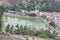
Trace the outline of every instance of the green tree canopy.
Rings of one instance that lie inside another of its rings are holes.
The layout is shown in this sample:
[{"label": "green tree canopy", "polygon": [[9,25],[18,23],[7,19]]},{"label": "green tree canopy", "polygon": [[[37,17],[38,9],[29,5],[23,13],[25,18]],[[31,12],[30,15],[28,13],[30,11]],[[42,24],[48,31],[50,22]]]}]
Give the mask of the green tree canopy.
[{"label": "green tree canopy", "polygon": [[14,26],[12,24],[12,27],[10,29],[10,33],[13,33]]},{"label": "green tree canopy", "polygon": [[5,8],[1,6],[0,7],[0,30],[2,26],[2,19],[3,11],[5,11]]},{"label": "green tree canopy", "polygon": [[48,7],[42,7],[41,6],[40,11],[47,12],[59,12],[59,9],[56,7],[50,7],[46,6]]},{"label": "green tree canopy", "polygon": [[10,32],[10,24],[8,24],[5,30],[7,31],[5,32]]},{"label": "green tree canopy", "polygon": [[55,26],[55,22],[50,22],[49,24],[55,28],[56,24]]},{"label": "green tree canopy", "polygon": [[35,6],[36,6],[34,2],[32,1],[28,3],[27,9],[28,11],[33,10],[35,10]]}]

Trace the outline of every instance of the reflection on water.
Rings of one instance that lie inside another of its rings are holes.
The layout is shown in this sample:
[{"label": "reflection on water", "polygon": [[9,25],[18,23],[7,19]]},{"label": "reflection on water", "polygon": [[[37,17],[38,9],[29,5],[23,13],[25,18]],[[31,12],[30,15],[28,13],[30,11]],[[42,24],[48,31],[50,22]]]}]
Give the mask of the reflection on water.
[{"label": "reflection on water", "polygon": [[[44,21],[43,23],[40,19],[35,19],[31,18],[34,20],[37,20],[35,21],[28,20],[28,17],[27,20],[24,20],[23,18],[19,20],[19,18],[12,18],[14,17],[10,18],[12,17],[7,17],[6,20],[5,25],[6,23],[6,27],[9,23],[11,26],[14,25],[14,28],[18,23],[20,27],[22,25],[23,26],[28,25],[26,26],[30,27],[34,26],[38,31],[38,29],[42,29],[43,27],[44,30],[49,28],[45,25]],[[37,23],[37,21],[38,21],[38,22]]]}]

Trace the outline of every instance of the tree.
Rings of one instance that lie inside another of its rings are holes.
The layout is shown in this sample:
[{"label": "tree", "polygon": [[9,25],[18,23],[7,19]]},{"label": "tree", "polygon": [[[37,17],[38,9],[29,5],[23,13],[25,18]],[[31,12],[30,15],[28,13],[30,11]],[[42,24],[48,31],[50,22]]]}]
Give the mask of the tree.
[{"label": "tree", "polygon": [[26,10],[25,4],[24,6],[22,3],[20,3],[12,7],[10,7],[10,10],[18,11],[22,10],[20,9]]},{"label": "tree", "polygon": [[26,35],[28,30],[27,27],[27,25],[25,25],[24,28],[24,35]]},{"label": "tree", "polygon": [[18,23],[16,26],[17,29],[13,32],[16,34],[20,34],[20,29]]},{"label": "tree", "polygon": [[55,22],[50,22],[49,25],[53,26],[55,29],[56,24],[55,26]]},{"label": "tree", "polygon": [[16,28],[19,29],[19,25],[17,23]]},{"label": "tree", "polygon": [[8,24],[6,28],[6,32],[10,32],[10,24]]},{"label": "tree", "polygon": [[18,3],[18,7],[21,9],[25,10],[26,9],[25,5],[24,5],[20,3],[19,5]]},{"label": "tree", "polygon": [[22,25],[21,24],[20,28],[19,32],[20,30],[19,34],[23,35],[24,33],[23,34],[24,29]]},{"label": "tree", "polygon": [[40,11],[47,12],[59,12],[59,9],[58,8],[54,6],[55,7],[51,6],[52,7],[44,6],[46,7],[42,7],[41,6]]},{"label": "tree", "polygon": [[0,6],[0,30],[2,26],[2,19],[3,11],[6,9],[4,7]]},{"label": "tree", "polygon": [[14,26],[12,24],[12,27],[10,29],[10,33],[13,33]]},{"label": "tree", "polygon": [[27,7],[27,11],[34,10],[35,10],[35,6],[36,6],[34,2],[32,1],[30,2],[29,2]]},{"label": "tree", "polygon": [[2,13],[0,11],[0,30],[1,28],[2,20],[1,22],[2,18]]}]

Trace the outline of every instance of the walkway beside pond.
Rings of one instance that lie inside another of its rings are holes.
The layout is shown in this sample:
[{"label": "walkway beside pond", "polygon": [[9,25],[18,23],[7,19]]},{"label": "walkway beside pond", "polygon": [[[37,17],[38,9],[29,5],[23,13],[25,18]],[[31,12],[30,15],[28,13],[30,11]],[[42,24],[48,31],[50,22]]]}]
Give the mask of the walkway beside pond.
[{"label": "walkway beside pond", "polygon": [[17,14],[13,14],[5,12],[3,15],[4,16],[9,16],[16,17],[20,17],[31,18],[39,18],[41,17],[36,17],[26,16],[22,16]]},{"label": "walkway beside pond", "polygon": [[55,39],[47,38],[42,38],[29,36],[23,35],[0,35],[0,40],[53,40]]}]

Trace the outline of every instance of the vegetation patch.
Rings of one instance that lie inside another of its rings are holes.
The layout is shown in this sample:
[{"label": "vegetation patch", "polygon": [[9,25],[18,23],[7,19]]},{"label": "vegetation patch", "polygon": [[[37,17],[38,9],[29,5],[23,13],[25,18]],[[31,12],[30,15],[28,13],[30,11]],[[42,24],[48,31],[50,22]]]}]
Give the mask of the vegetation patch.
[{"label": "vegetation patch", "polygon": [[6,19],[9,17],[12,18],[18,18],[18,20],[27,20],[38,23],[42,23],[44,22],[40,19],[42,18],[38,18],[26,17],[19,17],[11,16],[7,16]]}]

